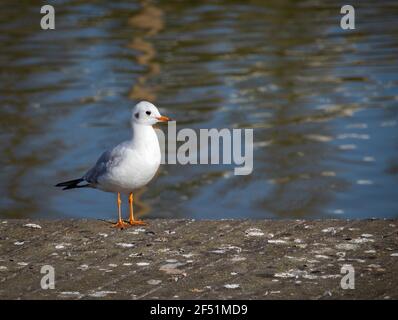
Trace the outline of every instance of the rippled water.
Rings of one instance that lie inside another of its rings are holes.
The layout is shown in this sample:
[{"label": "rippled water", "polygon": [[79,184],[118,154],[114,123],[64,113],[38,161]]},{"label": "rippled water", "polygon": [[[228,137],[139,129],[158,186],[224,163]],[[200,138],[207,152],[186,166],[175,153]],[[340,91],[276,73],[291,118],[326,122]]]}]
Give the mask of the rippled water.
[{"label": "rippled water", "polygon": [[81,217],[116,218],[115,196],[94,190],[61,191],[52,187],[56,182],[80,176],[92,165],[102,151],[129,137],[130,108],[139,100],[147,99],[158,105],[163,113],[177,119],[179,128],[254,128],[254,173],[249,176],[233,176],[230,167],[199,165],[195,166],[165,165],[156,180],[136,195],[138,213],[147,217],[239,218],[344,217],[398,217],[398,171],[398,7],[396,1],[362,1],[356,5],[356,30],[340,30],[340,3],[336,1],[209,1],[203,2],[161,1],[50,1],[56,9],[56,31],[40,31],[40,1],[3,1],[0,16],[0,140],[1,144],[0,217]]}]

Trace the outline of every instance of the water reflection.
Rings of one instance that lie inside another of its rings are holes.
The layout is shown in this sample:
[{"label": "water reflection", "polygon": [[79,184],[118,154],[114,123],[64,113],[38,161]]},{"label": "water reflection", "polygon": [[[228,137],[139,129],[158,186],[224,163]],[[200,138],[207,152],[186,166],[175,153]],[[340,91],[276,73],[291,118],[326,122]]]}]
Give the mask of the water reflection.
[{"label": "water reflection", "polygon": [[[156,56],[156,49],[150,41],[150,38],[157,35],[164,27],[163,12],[150,1],[140,1],[141,9],[128,20],[128,24],[131,28],[134,37],[128,47],[138,52],[136,56],[137,64],[143,67],[144,69],[135,82],[129,94],[129,98],[135,101],[147,100],[156,103],[156,87],[146,82],[161,72],[160,64],[155,62]],[[135,197],[138,217],[145,215],[150,212],[151,208],[148,204],[141,200],[141,198],[147,188],[146,187],[136,193]]]},{"label": "water reflection", "polygon": [[132,32],[136,35],[128,46],[131,48],[138,51],[137,63],[146,69],[141,73],[128,96],[135,101],[146,100],[154,102],[156,99],[155,87],[147,84],[148,80],[160,73],[160,63],[155,62],[156,54],[156,50],[148,38],[155,36],[163,29],[164,25],[163,16],[163,12],[149,1],[142,1],[142,9],[136,14],[129,19],[128,23],[132,28]]},{"label": "water reflection", "polygon": [[225,2],[188,3],[179,1],[89,2],[75,0],[56,3],[56,32],[39,31],[38,2],[6,2],[0,15],[1,45],[0,56],[0,141],[2,145],[0,215],[8,217],[44,216],[75,216],[111,218],[115,212],[113,195],[90,190],[62,193],[52,187],[54,183],[83,173],[103,150],[129,136],[129,110],[137,100],[146,99],[154,102],[178,120],[179,128],[254,128],[255,148],[254,174],[246,177],[232,176],[232,166],[164,166],[157,179],[137,195],[139,213],[154,217],[230,218],[239,217],[345,217],[396,216],[397,178],[397,76],[398,31],[395,26],[398,15],[398,7],[390,2],[361,2],[357,9],[362,13],[355,31],[342,31],[339,27],[339,6],[332,2],[317,1]]}]

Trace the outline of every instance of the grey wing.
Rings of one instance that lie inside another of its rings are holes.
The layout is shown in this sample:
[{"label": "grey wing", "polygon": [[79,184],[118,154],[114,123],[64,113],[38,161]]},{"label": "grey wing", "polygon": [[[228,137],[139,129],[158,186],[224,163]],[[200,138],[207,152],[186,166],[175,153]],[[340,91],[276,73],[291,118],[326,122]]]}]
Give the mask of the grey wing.
[{"label": "grey wing", "polygon": [[114,156],[113,158],[111,151],[105,151],[100,157],[97,161],[95,165],[85,174],[83,178],[88,182],[91,184],[97,184],[98,182],[98,178],[105,173],[110,165],[113,161]]}]

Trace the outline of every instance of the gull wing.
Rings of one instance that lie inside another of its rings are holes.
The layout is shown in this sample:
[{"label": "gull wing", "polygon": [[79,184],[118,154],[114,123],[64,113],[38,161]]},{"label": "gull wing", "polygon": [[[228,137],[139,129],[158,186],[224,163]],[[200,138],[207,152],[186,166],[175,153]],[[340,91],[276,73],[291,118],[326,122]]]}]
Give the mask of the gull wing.
[{"label": "gull wing", "polygon": [[119,152],[118,148],[113,149],[115,150],[109,151],[109,150],[104,152],[97,161],[95,165],[85,174],[83,178],[88,182],[91,184],[97,184],[98,182],[99,177],[100,177],[108,172],[111,168],[119,163],[121,157]]}]

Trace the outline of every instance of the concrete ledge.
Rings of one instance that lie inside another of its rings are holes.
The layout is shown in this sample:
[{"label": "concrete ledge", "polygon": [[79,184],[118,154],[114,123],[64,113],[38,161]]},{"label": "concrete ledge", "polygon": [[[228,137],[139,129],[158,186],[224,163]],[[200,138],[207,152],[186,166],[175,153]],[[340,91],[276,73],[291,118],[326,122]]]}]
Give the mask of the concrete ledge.
[{"label": "concrete ledge", "polygon": [[[188,220],[149,220],[149,225],[143,228],[130,228],[122,231],[113,229],[105,222],[93,220],[30,221],[26,220],[0,220],[0,299],[93,299],[97,298],[142,299],[305,299],[398,299],[398,220],[324,220],[320,221],[292,220],[283,221],[253,220],[196,221]],[[342,275],[340,271],[343,264],[351,264],[355,270],[355,289],[342,290],[340,283]],[[40,285],[42,275],[40,271],[43,264],[55,267],[55,289],[43,290]]]}]

